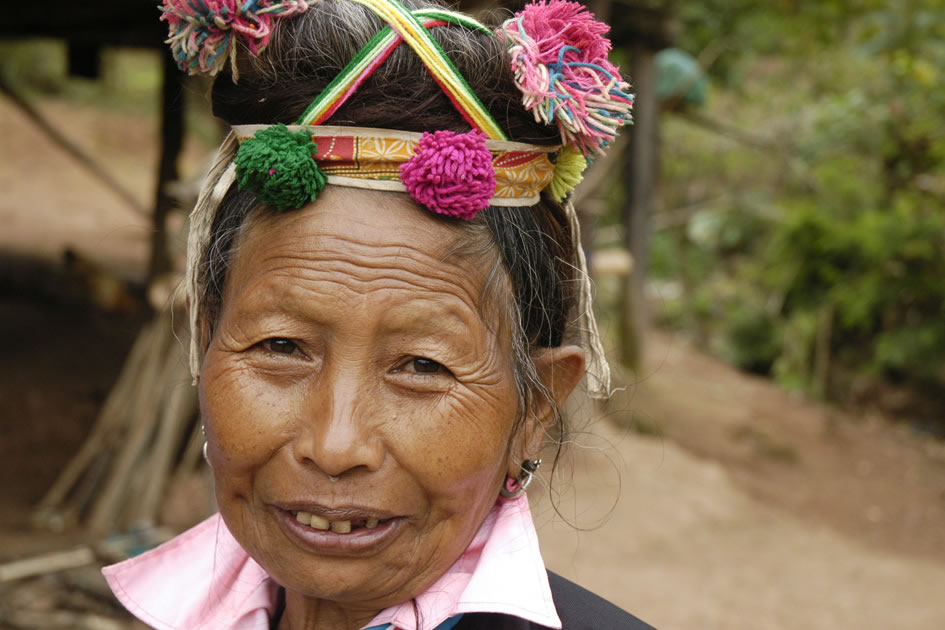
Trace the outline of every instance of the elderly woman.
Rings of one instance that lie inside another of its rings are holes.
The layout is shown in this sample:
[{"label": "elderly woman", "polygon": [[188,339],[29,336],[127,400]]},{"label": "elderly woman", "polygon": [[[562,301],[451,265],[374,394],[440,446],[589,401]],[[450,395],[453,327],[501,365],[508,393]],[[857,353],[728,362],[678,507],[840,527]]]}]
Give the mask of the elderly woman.
[{"label": "elderly woman", "polygon": [[147,554],[104,570],[112,589],[130,611],[156,629],[278,628],[283,629],[646,628],[625,612],[544,569],[524,491],[538,466],[544,443],[560,444],[565,428],[558,408],[589,371],[591,393],[606,391],[608,378],[589,310],[586,276],[573,209],[566,201],[587,160],[603,150],[628,118],[632,100],[616,68],[607,61],[606,29],[577,3],[532,4],[494,31],[461,14],[417,0],[260,1],[164,0],[174,53],[186,71],[220,73],[213,86],[213,112],[232,125],[192,216],[186,285],[194,330],[192,354],[219,514]]}]

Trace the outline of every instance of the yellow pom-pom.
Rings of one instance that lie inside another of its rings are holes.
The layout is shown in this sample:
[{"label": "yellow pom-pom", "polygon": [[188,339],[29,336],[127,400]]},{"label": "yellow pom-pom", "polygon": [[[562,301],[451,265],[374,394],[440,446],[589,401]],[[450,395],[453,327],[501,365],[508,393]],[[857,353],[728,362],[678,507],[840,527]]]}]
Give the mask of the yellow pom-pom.
[{"label": "yellow pom-pom", "polygon": [[555,163],[555,169],[553,177],[546,190],[555,201],[562,202],[576,187],[583,179],[583,173],[587,166],[587,162],[583,154],[569,146],[565,146],[558,153]]}]

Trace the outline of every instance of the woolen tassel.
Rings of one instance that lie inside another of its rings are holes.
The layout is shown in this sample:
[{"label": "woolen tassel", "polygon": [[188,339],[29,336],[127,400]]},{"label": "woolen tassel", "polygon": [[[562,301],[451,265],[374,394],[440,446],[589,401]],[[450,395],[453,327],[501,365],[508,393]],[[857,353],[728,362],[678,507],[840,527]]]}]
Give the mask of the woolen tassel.
[{"label": "woolen tassel", "polygon": [[432,133],[424,133],[413,156],[400,167],[401,179],[411,198],[433,212],[470,221],[480,211],[488,207],[496,186],[496,182],[491,153],[485,143],[486,135],[476,129],[463,134],[441,129]]},{"label": "woolen tassel", "polygon": [[327,177],[314,160],[318,147],[312,140],[311,131],[304,129],[293,132],[281,123],[273,126],[258,130],[253,137],[244,141],[240,146],[235,159],[236,176],[240,189],[253,192],[260,201],[281,211],[299,208],[314,201],[327,182]]},{"label": "woolen tassel", "polygon": [[238,78],[238,72],[235,64],[237,40],[243,41],[252,55],[258,56],[268,44],[271,36],[274,19],[295,15],[307,11],[309,3],[304,0],[284,0],[277,2],[270,0],[163,0],[161,19],[168,22],[169,33],[166,42],[171,45],[172,53],[180,69],[190,74],[204,74],[215,75],[223,69],[228,59],[232,61],[231,71],[235,82]]},{"label": "woolen tassel", "polygon": [[583,347],[586,352],[586,388],[589,396],[596,399],[606,399],[612,395],[610,367],[602,343],[593,307],[592,283],[588,271],[585,253],[581,244],[581,233],[579,221],[574,205],[569,200],[565,206],[572,233],[572,238],[577,246],[577,264],[580,285],[578,307],[578,325]]},{"label": "woolen tassel", "polygon": [[583,174],[587,166],[587,160],[581,153],[566,145],[558,154],[555,163],[555,168],[553,178],[546,189],[554,201],[561,203],[583,180]]},{"label": "woolen tassel", "polygon": [[633,96],[627,92],[629,84],[623,80],[617,67],[607,59],[612,44],[605,36],[610,27],[597,20],[582,4],[561,0],[531,2],[498,28],[497,34],[508,46],[515,83],[523,93],[523,106],[533,113],[536,121],[558,126],[564,143],[590,158],[601,155],[615,138],[620,127],[632,123]]}]

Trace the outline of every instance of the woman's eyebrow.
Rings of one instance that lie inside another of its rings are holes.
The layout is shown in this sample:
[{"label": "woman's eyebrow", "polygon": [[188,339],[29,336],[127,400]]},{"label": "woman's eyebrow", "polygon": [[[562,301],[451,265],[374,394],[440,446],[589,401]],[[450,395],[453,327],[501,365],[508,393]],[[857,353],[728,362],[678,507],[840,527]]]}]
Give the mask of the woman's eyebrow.
[{"label": "woman's eyebrow", "polygon": [[380,332],[387,334],[395,334],[414,333],[428,335],[434,333],[445,333],[452,335],[474,336],[476,329],[481,328],[482,323],[478,313],[467,304],[457,298],[446,303],[430,300],[415,300],[391,308],[381,320]]}]

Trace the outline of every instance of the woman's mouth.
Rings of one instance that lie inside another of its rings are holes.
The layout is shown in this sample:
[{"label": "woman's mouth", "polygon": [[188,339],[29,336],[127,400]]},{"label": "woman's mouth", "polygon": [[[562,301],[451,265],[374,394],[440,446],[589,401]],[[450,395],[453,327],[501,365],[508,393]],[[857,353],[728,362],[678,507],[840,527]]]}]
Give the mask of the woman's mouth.
[{"label": "woman's mouth", "polygon": [[297,521],[314,529],[325,531],[329,529],[336,534],[347,534],[360,528],[374,529],[387,521],[374,518],[368,518],[349,520],[330,520],[318,515],[303,511],[298,511],[295,515]]},{"label": "woman's mouth", "polygon": [[406,526],[408,519],[404,517],[390,517],[380,518],[381,514],[367,515],[358,515],[356,510],[346,510],[332,515],[333,510],[326,510],[320,514],[313,511],[295,509],[277,508],[275,512],[282,529],[297,544],[310,551],[329,554],[373,553],[388,545]]}]

